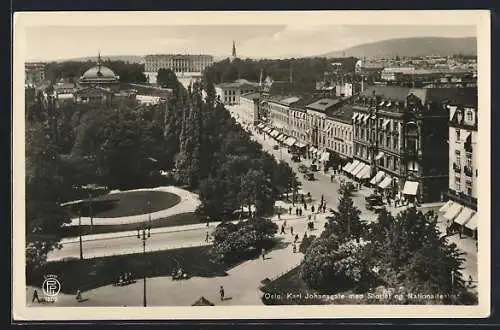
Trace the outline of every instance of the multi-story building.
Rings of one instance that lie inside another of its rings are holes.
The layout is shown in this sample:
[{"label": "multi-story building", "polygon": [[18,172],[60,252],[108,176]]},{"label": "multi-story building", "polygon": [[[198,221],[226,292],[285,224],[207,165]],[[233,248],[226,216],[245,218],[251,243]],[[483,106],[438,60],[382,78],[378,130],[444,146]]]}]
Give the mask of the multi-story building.
[{"label": "multi-story building", "polygon": [[240,106],[242,110],[241,112],[245,118],[245,120],[255,125],[259,124],[259,107],[260,93],[256,92],[249,93],[240,95]]},{"label": "multi-story building", "polygon": [[275,128],[281,133],[283,133],[287,135],[291,135],[292,128],[289,124],[289,114],[291,105],[296,102],[300,100],[300,97],[294,96],[287,96],[283,97],[275,97],[268,100],[269,113],[270,125]]},{"label": "multi-story building", "polygon": [[175,72],[179,76],[200,76],[205,69],[207,67],[213,64],[213,56],[209,55],[198,55],[176,54],[157,54],[153,55],[145,55],[145,74],[148,78],[150,82],[156,82],[157,73],[161,69],[170,69]]},{"label": "multi-story building", "polygon": [[468,103],[459,103],[453,102],[448,105],[449,113],[449,134],[448,139],[449,151],[449,179],[448,190],[443,197],[447,202],[440,210],[448,223],[458,225],[460,231],[477,238],[477,203],[478,189],[477,185],[478,171],[477,139],[478,127],[478,118],[477,103],[473,100]]},{"label": "multi-story building", "polygon": [[25,63],[25,85],[28,86],[36,86],[44,82],[45,78],[45,63]]},{"label": "multi-story building", "polygon": [[[387,189],[394,194],[399,192],[407,199],[416,199],[421,202],[436,201],[448,187],[448,113],[446,106],[450,102],[458,104],[468,103],[477,96],[477,90],[462,88],[421,89],[384,86],[371,86],[361,94],[354,105],[353,123],[354,135],[354,163],[346,167],[346,171],[361,179],[373,178],[370,183],[382,189]],[[371,173],[360,178],[357,174],[365,172],[368,166]]]},{"label": "multi-story building", "polygon": [[222,83],[215,86],[216,96],[223,104],[227,105],[231,105],[240,104],[240,95],[258,91],[259,87],[259,83],[254,83],[244,79],[239,79],[230,83]]},{"label": "multi-story building", "polygon": [[326,120],[327,127],[325,130],[325,142],[323,148],[330,152],[332,152],[339,156],[344,162],[352,160],[353,154],[353,142],[352,123],[353,109],[350,105],[346,105],[328,114]]}]

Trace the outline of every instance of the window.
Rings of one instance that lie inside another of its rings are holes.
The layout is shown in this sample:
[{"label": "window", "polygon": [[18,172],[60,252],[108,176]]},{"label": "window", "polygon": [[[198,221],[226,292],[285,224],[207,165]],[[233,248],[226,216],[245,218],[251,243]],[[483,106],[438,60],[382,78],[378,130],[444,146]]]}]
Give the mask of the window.
[{"label": "window", "polygon": [[400,170],[399,169],[399,160],[400,162],[399,158],[395,157],[393,165],[393,169],[396,171]]},{"label": "window", "polygon": [[468,168],[472,168],[472,153],[470,152],[466,152],[465,164]]},{"label": "window", "polygon": [[470,122],[473,121],[473,111],[469,110],[466,113],[466,120]]},{"label": "window", "polygon": [[472,181],[470,180],[466,180],[466,186],[467,194],[471,196],[472,194]]},{"label": "window", "polygon": [[459,166],[460,166],[461,161],[461,157],[460,150],[455,150],[455,161],[458,167]]},{"label": "window", "polygon": [[460,140],[460,129],[456,129],[456,142],[459,142]]},{"label": "window", "polygon": [[460,184],[461,183],[460,176],[455,176],[455,191],[460,192],[461,189]]}]

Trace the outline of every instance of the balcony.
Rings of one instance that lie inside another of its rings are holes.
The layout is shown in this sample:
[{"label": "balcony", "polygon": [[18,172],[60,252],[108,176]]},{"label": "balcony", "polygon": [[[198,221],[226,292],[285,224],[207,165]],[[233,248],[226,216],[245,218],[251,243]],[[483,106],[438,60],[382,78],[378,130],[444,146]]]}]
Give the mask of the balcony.
[{"label": "balcony", "polygon": [[455,163],[453,163],[453,170],[458,173],[461,173],[461,166],[459,164]]},{"label": "balcony", "polygon": [[464,166],[464,172],[466,176],[471,177],[473,176],[473,172],[472,167],[466,166]]}]

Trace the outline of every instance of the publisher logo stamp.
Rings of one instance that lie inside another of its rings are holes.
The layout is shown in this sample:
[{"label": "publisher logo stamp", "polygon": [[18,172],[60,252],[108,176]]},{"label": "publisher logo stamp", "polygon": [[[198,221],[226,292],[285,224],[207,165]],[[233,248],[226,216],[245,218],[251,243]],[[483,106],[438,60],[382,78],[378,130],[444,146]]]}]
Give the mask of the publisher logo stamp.
[{"label": "publisher logo stamp", "polygon": [[61,289],[61,285],[57,278],[57,276],[53,275],[47,275],[42,285],[42,289],[44,294],[47,298],[47,300],[55,300]]}]

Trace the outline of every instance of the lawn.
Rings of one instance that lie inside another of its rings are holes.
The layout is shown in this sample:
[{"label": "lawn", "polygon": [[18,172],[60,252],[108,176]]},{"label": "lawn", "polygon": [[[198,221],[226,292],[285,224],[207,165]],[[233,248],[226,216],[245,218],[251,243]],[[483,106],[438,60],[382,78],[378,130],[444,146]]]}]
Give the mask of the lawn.
[{"label": "lawn", "polygon": [[[132,191],[113,194],[97,197],[92,200],[92,213],[93,217],[104,218],[108,218],[130,216],[144,214],[151,212],[155,212],[169,208],[179,203],[182,199],[177,195],[172,193],[159,191]],[[89,216],[89,209],[87,205],[83,203],[82,208],[82,216]],[[78,210],[73,208],[70,212],[76,218]],[[150,202],[149,208],[148,201]]]},{"label": "lawn", "polygon": [[[159,228],[179,226],[197,224],[205,222],[204,218],[195,212],[189,212],[172,215],[168,217],[157,219],[150,222],[146,220],[140,223],[134,223],[114,225],[101,225],[92,227],[89,225],[81,225],[82,235],[97,234],[110,233],[128,231],[135,231],[139,227],[150,224],[151,228]],[[76,237],[80,234],[78,226],[66,226],[60,228],[60,233],[63,238],[72,237]]]},{"label": "lawn", "polygon": [[237,264],[216,264],[210,261],[208,252],[210,247],[204,246],[163,251],[106,257],[89,259],[51,262],[47,263],[39,270],[27,275],[27,285],[41,286],[43,279],[43,275],[49,274],[56,275],[61,284],[61,293],[75,294],[77,289],[85,291],[108,285],[113,284],[122,272],[132,272],[138,280],[145,275],[151,277],[170,276],[173,270],[180,266],[191,276],[210,277],[227,275],[226,271]]}]

